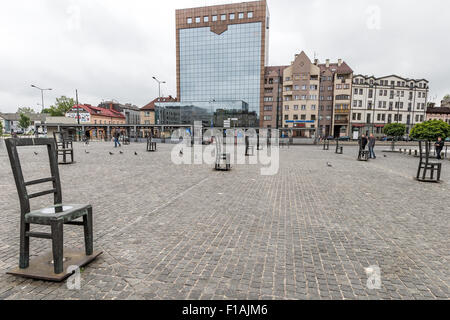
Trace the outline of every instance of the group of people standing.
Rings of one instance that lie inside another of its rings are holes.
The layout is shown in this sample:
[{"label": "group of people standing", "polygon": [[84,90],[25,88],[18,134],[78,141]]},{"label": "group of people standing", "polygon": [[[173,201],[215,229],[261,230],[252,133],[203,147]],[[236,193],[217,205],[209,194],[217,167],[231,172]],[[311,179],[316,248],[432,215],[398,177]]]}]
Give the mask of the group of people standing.
[{"label": "group of people standing", "polygon": [[365,150],[366,148],[366,146],[368,146],[369,154],[370,154],[369,157],[371,159],[376,159],[376,156],[374,150],[376,142],[376,139],[373,134],[370,134],[369,137],[365,137],[367,136],[363,134],[359,140],[359,145],[361,150]]}]

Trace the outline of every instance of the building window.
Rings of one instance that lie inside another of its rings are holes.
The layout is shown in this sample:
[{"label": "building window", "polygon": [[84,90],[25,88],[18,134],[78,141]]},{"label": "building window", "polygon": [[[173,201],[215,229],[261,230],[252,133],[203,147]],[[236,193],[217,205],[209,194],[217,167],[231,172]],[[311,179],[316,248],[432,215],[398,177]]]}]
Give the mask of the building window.
[{"label": "building window", "polygon": [[285,120],[289,120],[289,115],[285,115],[284,118]]},{"label": "building window", "polygon": [[264,111],[272,111],[272,106],[264,106]]},{"label": "building window", "polygon": [[244,17],[244,12],[243,14],[242,12],[238,14],[238,18],[241,19],[245,18]]},{"label": "building window", "polygon": [[270,116],[264,116],[264,121],[271,121],[272,120],[272,116],[268,115]]},{"label": "building window", "polygon": [[221,17],[221,21],[225,21],[226,19],[226,14],[222,14]]},{"label": "building window", "polygon": [[285,105],[285,111],[288,111],[289,110],[289,106],[287,105]]},{"label": "building window", "polygon": [[232,13],[229,15],[229,19],[232,20],[236,19],[235,18],[235,14],[233,13]]},{"label": "building window", "polygon": [[200,17],[196,17],[195,20],[196,23],[200,23],[201,22],[201,18]]},{"label": "building window", "polygon": [[192,24],[192,18],[187,18],[187,22],[188,24]]},{"label": "building window", "polygon": [[209,22],[209,16],[204,16],[203,19],[204,22]]},{"label": "building window", "polygon": [[217,21],[217,15],[213,15],[212,17],[212,21]]},{"label": "building window", "polygon": [[248,12],[247,16],[249,19],[253,18],[253,12]]},{"label": "building window", "polygon": [[298,105],[294,105],[294,110],[298,110],[299,109]]}]

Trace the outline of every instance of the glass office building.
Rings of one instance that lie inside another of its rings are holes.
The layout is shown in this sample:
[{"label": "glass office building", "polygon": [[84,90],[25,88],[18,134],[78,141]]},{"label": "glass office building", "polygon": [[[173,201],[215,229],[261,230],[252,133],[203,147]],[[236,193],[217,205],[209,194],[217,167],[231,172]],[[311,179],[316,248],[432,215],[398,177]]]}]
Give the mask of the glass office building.
[{"label": "glass office building", "polygon": [[[177,10],[177,93],[181,105],[190,103],[198,107],[207,106],[217,106],[214,111],[222,110],[216,114],[215,119],[220,123],[214,123],[215,126],[221,126],[219,114],[233,114],[233,117],[246,118],[239,123],[250,126],[259,126],[259,115],[263,100],[264,84],[264,66],[267,59],[267,54],[266,46],[268,34],[268,12],[265,0],[244,3]],[[242,109],[236,109],[236,103],[227,103],[231,101],[242,101]]]}]

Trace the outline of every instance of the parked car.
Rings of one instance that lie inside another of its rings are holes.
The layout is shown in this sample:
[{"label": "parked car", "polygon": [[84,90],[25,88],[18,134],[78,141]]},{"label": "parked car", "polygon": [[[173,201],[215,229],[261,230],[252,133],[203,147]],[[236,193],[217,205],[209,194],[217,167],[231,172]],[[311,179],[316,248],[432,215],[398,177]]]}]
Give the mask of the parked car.
[{"label": "parked car", "polygon": [[329,136],[325,139],[330,140],[334,140],[334,137],[333,136]]},{"label": "parked car", "polygon": [[448,137],[443,141],[447,142],[450,142],[450,137]]},{"label": "parked car", "polygon": [[339,137],[338,140],[341,141],[349,141],[352,139],[348,136],[341,136],[343,137]]}]

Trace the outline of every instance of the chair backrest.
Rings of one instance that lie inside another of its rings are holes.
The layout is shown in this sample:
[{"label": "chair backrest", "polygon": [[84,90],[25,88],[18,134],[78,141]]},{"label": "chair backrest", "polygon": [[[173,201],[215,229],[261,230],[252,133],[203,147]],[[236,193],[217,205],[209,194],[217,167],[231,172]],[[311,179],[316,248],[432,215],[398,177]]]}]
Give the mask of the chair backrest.
[{"label": "chair backrest", "polygon": [[[50,194],[54,194],[54,204],[58,204],[62,203],[62,194],[57,157],[55,139],[47,138],[28,138],[26,139],[9,139],[5,140],[6,145],[16,185],[19,197],[22,217],[26,214],[30,212],[30,199]],[[17,147],[25,147],[28,146],[47,146],[48,155],[49,157],[51,177],[25,182],[24,179],[19,156],[17,151]],[[52,189],[31,194],[28,193],[27,188],[29,186],[40,184],[52,181]]]}]

